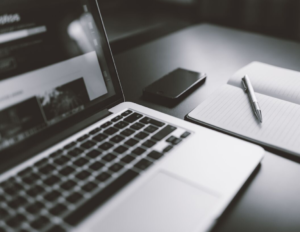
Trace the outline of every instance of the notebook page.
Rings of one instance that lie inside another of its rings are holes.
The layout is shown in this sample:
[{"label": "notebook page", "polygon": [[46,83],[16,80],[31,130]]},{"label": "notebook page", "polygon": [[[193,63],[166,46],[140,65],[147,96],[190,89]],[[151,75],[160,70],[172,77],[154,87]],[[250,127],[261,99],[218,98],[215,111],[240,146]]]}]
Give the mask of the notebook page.
[{"label": "notebook page", "polygon": [[247,96],[242,89],[229,85],[225,85],[224,87],[220,88],[218,92],[205,101],[189,114],[188,117],[197,121],[228,132],[257,142],[266,145],[295,154],[300,154],[300,106],[296,104],[291,103],[267,96],[259,94],[257,96],[259,102],[262,110],[263,120],[262,124],[259,123],[254,114]]},{"label": "notebook page", "polygon": [[242,88],[241,83],[241,78],[246,74],[248,75],[252,83],[255,92],[270,96],[298,104],[300,105],[300,73],[292,70],[285,69],[270,65],[258,62],[253,62],[238,71],[228,82],[228,84],[236,86]]}]

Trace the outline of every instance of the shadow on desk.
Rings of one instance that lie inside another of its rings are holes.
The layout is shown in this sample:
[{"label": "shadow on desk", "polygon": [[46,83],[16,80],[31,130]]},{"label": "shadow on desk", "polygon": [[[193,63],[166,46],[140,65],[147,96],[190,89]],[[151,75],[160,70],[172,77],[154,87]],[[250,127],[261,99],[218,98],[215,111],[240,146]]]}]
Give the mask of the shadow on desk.
[{"label": "shadow on desk", "polygon": [[180,104],[181,101],[175,101],[165,100],[158,97],[149,96],[145,95],[143,95],[139,98],[142,100],[150,102],[156,104],[169,108],[170,108],[170,109],[175,107]]},{"label": "shadow on desk", "polygon": [[176,107],[178,105],[185,99],[190,95],[197,89],[199,89],[205,84],[206,78],[202,80],[197,84],[191,88],[177,99],[169,99],[158,96],[152,95],[150,95],[144,92],[141,98],[140,99],[156,104],[164,106],[171,109],[172,108]]}]

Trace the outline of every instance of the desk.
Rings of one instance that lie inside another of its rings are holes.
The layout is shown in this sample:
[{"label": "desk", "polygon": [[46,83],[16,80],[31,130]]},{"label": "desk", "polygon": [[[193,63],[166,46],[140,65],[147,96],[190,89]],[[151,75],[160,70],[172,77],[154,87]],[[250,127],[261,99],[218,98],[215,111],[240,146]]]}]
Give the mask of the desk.
[{"label": "desk", "polygon": [[[134,102],[183,119],[185,115],[203,101],[218,88],[227,82],[233,73],[242,67],[255,60],[295,70],[300,71],[300,44],[293,42],[241,31],[205,24],[201,24],[180,31],[117,55],[115,59],[119,74],[124,90],[126,100]],[[300,231],[300,165],[294,162],[268,152],[259,171],[236,198],[213,230],[214,232],[235,231],[269,231],[273,232]],[[206,72],[208,76],[206,83],[187,97],[179,104],[171,108],[142,100],[142,89],[146,86],[177,67]]]}]

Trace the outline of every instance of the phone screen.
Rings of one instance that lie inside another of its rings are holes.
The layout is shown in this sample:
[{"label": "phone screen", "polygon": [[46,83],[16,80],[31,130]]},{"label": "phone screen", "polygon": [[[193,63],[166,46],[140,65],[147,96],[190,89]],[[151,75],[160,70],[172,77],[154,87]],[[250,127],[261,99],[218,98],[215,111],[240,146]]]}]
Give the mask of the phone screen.
[{"label": "phone screen", "polygon": [[201,73],[187,70],[179,68],[168,74],[164,76],[144,89],[144,93],[159,96],[170,99],[177,99],[179,98],[189,90],[201,82],[206,78],[206,75]]}]

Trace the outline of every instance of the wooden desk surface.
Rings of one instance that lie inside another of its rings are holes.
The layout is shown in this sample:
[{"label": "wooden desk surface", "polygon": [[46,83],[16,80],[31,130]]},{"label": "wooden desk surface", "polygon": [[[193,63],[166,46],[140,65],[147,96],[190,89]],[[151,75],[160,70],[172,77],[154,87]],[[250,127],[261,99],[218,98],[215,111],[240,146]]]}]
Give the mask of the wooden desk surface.
[{"label": "wooden desk surface", "polygon": [[[231,75],[242,67],[253,61],[259,61],[282,67],[300,71],[300,44],[293,42],[241,31],[205,24],[200,24],[169,35],[116,56],[115,59],[120,78],[124,89],[126,100],[134,102],[166,113],[182,119],[188,113],[218,88],[227,82]],[[259,171],[236,198],[221,219],[213,231],[270,231],[274,232],[281,231],[300,231],[300,164],[294,162],[268,152],[267,152]],[[162,76],[179,67],[207,73],[208,77],[206,83],[187,97],[179,104],[173,107],[162,106],[142,99],[142,89]]]}]

